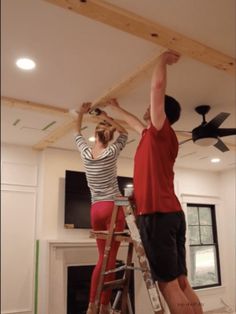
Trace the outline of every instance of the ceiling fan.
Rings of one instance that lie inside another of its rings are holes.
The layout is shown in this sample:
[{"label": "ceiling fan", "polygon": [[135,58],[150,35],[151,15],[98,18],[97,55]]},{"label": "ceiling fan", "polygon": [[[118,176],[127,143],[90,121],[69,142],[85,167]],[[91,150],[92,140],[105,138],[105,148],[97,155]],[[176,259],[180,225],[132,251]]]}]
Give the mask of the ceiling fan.
[{"label": "ceiling fan", "polygon": [[195,108],[195,110],[198,114],[202,115],[203,120],[201,124],[195,128],[191,132],[179,131],[175,131],[181,133],[191,133],[191,138],[180,142],[179,145],[181,145],[191,140],[195,143],[201,146],[209,146],[214,145],[219,151],[224,152],[229,151],[229,149],[220,138],[223,137],[232,135],[236,135],[236,128],[218,128],[230,114],[225,112],[221,112],[208,122],[206,121],[205,116],[209,111],[211,107],[208,105],[200,105]]}]

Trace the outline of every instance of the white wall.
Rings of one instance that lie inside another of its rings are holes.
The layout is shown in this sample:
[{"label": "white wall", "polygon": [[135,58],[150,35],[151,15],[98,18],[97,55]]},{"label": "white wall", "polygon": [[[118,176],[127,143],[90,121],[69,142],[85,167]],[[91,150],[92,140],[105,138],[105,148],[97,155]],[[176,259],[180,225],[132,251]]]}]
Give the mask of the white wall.
[{"label": "white wall", "polygon": [[220,194],[222,198],[223,207],[222,208],[221,230],[222,246],[222,263],[224,272],[224,276],[226,288],[226,302],[233,307],[233,303],[235,305],[234,310],[236,313],[236,248],[236,226],[235,228],[236,220],[236,173],[235,169],[231,169],[220,174]]},{"label": "white wall", "polygon": [[2,223],[1,252],[1,268],[2,272],[1,281],[2,293],[1,304],[2,314],[14,313],[29,314],[33,314],[34,310],[34,285],[35,263],[35,243],[36,221],[38,162],[38,154],[28,149],[18,147],[4,146],[2,149],[1,172],[1,219]]},{"label": "white wall", "polygon": [[[221,266],[223,270],[223,287],[211,289],[199,292],[201,300],[206,310],[216,308],[222,307],[221,299],[232,307],[235,302],[235,287],[232,278],[235,274],[235,218],[235,199],[234,194],[235,174],[232,170],[221,174],[214,172],[188,170],[184,169],[176,169],[176,190],[181,201],[194,197],[206,199],[217,203],[217,215],[218,233],[220,244],[220,250]],[[40,276],[39,299],[39,314],[47,314],[47,280],[48,263],[47,240],[87,240],[89,235],[87,230],[76,230],[64,229],[64,184],[65,170],[72,170],[83,171],[83,169],[78,152],[74,152],[65,150],[48,149],[39,154],[40,158],[38,162],[40,168],[38,202],[37,225],[37,236],[40,240]],[[132,160],[119,158],[118,175],[123,175],[132,176],[133,166]],[[138,294],[136,298],[141,311],[147,311],[148,305],[143,302],[144,289],[140,286],[137,290]],[[11,148],[19,159],[23,161],[22,152],[19,148]]]}]

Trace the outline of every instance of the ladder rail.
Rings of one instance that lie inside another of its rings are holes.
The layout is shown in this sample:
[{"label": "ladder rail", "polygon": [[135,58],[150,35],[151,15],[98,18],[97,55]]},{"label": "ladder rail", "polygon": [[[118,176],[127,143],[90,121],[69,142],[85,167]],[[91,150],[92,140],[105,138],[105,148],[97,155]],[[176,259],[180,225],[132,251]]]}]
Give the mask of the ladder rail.
[{"label": "ladder rail", "polygon": [[163,306],[162,306],[159,292],[157,286],[152,277],[149,264],[141,238],[136,222],[136,219],[134,214],[133,209],[127,197],[123,198],[119,198],[116,204],[119,205],[123,204],[124,213],[127,224],[130,231],[130,236],[133,242],[134,247],[138,260],[141,270],[142,274],[147,290],[151,304],[155,313],[163,313]]},{"label": "ladder rail", "polygon": [[132,266],[133,248],[133,244],[129,242],[128,251],[126,263],[127,266],[124,272],[124,277],[126,281],[126,282],[123,289],[121,304],[121,309],[122,313],[126,313],[126,310],[128,305],[127,301],[129,296],[129,290],[131,274],[131,270],[130,267]]}]

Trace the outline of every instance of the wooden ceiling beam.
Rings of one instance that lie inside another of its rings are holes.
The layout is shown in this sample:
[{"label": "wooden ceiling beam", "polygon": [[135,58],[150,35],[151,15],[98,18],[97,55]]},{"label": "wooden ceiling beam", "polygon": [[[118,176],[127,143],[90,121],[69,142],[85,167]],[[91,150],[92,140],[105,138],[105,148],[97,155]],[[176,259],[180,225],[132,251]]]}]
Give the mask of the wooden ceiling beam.
[{"label": "wooden ceiling beam", "polygon": [[[108,100],[112,98],[116,98],[123,94],[128,88],[138,80],[144,77],[149,71],[156,63],[159,56],[160,55],[156,55],[144,64],[138,67],[139,68],[129,76],[120,81],[120,82],[109,89],[102,95],[92,102],[92,107],[94,108],[103,106],[106,102]],[[59,127],[46,136],[42,141],[41,141],[32,147],[36,149],[41,150],[46,148],[54,142],[62,137],[72,130],[75,126],[75,122],[71,118],[71,120],[67,122],[63,125]],[[129,126],[123,121],[118,120],[124,127],[129,129]]]},{"label": "wooden ceiling beam", "polygon": [[14,98],[3,96],[1,96],[1,104],[8,107],[12,108],[28,110],[34,111],[46,114],[51,114],[55,115],[64,116],[68,115],[68,109],[66,109],[50,105],[47,105],[26,100],[21,100]]},{"label": "wooden ceiling beam", "polygon": [[107,90],[103,95],[98,98],[92,103],[92,107],[93,109],[97,107],[103,107],[106,102],[110,99],[113,98],[117,98],[125,93],[133,85],[138,81],[144,79],[144,78],[155,65],[159,57],[159,54],[154,56],[147,61],[143,64],[139,66],[136,70],[127,77],[123,79],[119,82]]},{"label": "wooden ceiling beam", "polygon": [[[39,113],[45,114],[49,114],[61,116],[69,119],[62,125],[52,132],[44,139],[32,147],[38,150],[41,150],[47,147],[56,141],[74,128],[76,124],[75,117],[73,118],[69,110],[67,109],[50,105],[37,103],[32,101],[22,100],[10,97],[5,96],[1,96],[1,105],[9,107],[9,108],[32,111]],[[84,120],[83,118],[84,123],[97,123],[101,120],[95,116],[85,115]],[[116,121],[126,128],[132,130],[126,122],[121,120]]]},{"label": "wooden ceiling beam", "polygon": [[[49,136],[32,147],[38,150],[42,150],[46,148],[63,136],[74,128],[75,128],[76,124],[75,117],[73,119],[68,109],[66,109],[54,106],[37,103],[4,96],[1,96],[1,104],[15,109],[20,109],[34,111],[40,113],[58,115],[70,118],[69,122],[68,120],[61,126],[51,133],[50,132]],[[83,119],[84,123],[97,123],[101,120],[95,116],[85,115]],[[177,131],[178,142],[185,140],[189,138],[189,135],[181,133],[180,135]],[[133,130],[126,122],[122,120],[116,119],[117,122],[127,129],[133,131]],[[236,146],[231,143],[224,143],[232,150],[236,150]],[[97,104],[96,100],[93,105]],[[101,99],[105,99],[102,96]]]},{"label": "wooden ceiling beam", "polygon": [[[71,119],[71,120],[66,122],[62,125],[53,131],[45,138],[32,147],[34,148],[32,149],[41,150],[45,149],[49,146],[55,142],[73,129],[77,128],[76,127],[76,121],[75,119]],[[101,121],[99,118],[87,115],[85,115],[83,120],[83,124],[86,123],[97,123]],[[129,125],[125,122],[121,120],[116,120],[117,122],[122,125],[127,129],[128,129],[132,130]]]},{"label": "wooden ceiling beam", "polygon": [[182,54],[225,72],[231,75],[235,76],[236,70],[236,61],[235,59],[192,39],[163,26],[155,22],[153,22],[145,18],[101,0],[44,0],[50,3],[61,7],[68,10],[90,18],[108,25],[159,45],[169,49],[174,50]]}]

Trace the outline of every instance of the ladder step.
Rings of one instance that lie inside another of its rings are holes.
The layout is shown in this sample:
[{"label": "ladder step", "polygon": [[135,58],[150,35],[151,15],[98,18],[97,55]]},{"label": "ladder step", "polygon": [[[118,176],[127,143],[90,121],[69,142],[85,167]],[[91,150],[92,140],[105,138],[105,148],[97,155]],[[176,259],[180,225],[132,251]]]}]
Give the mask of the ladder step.
[{"label": "ladder step", "polygon": [[115,205],[120,206],[128,206],[130,202],[128,197],[118,197],[116,198],[115,199]]},{"label": "ladder step", "polygon": [[[110,232],[106,230],[102,230],[96,231],[92,230],[91,233],[96,234],[101,234],[108,235],[109,233]],[[127,230],[123,230],[125,231],[118,232],[114,232],[114,235],[128,235],[126,236],[130,235],[130,232]]]},{"label": "ladder step", "polygon": [[124,279],[118,279],[113,281],[105,282],[104,282],[103,286],[103,290],[113,289],[117,289],[122,288],[126,285],[126,279],[122,278]]},{"label": "ladder step", "polygon": [[[130,237],[129,232],[115,232],[113,236],[113,237],[115,241],[124,242],[132,242],[132,239]],[[108,232],[104,231],[95,231],[97,232],[91,231],[90,234],[90,238],[102,239],[106,240],[109,235]]]},{"label": "ladder step", "polygon": [[103,273],[106,275],[112,273],[119,272],[123,270],[134,270],[145,271],[145,268],[137,267],[126,265],[125,264],[121,266],[113,269],[108,270]]}]

